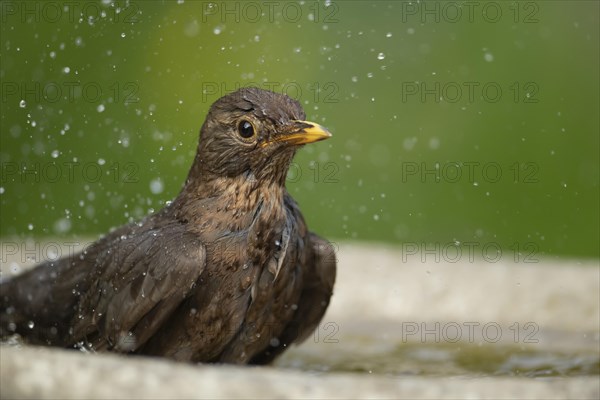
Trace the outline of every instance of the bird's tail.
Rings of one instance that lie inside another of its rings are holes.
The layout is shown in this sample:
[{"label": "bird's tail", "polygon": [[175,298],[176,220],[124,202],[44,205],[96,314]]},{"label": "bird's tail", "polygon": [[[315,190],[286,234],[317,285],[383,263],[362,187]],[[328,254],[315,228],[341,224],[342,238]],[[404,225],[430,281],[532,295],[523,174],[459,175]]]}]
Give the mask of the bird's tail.
[{"label": "bird's tail", "polygon": [[63,345],[68,342],[70,324],[76,309],[78,294],[73,288],[78,286],[72,284],[72,280],[78,278],[70,266],[70,260],[67,258],[56,261],[43,263],[7,281],[0,283],[0,337],[3,341],[15,334],[20,335],[27,343],[50,345]]}]

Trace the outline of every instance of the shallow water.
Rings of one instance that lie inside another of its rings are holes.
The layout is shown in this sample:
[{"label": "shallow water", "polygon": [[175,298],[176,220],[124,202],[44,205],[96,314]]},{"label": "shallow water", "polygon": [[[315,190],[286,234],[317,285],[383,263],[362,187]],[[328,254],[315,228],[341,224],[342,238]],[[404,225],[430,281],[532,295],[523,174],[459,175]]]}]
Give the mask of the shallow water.
[{"label": "shallow water", "polygon": [[428,376],[510,376],[533,377],[558,377],[591,376],[600,374],[600,355],[596,352],[579,351],[575,352],[554,351],[550,349],[540,350],[523,346],[459,343],[452,344],[442,343],[425,344],[419,343],[401,343],[389,351],[376,351],[369,353],[354,354],[346,351],[327,355],[300,351],[294,352],[278,361],[276,366],[315,372],[350,372],[391,376],[411,375]]},{"label": "shallow water", "polygon": [[[369,345],[364,337],[365,347],[356,347],[354,352],[343,346],[338,351],[330,352],[331,348],[316,352],[309,346],[293,349],[275,362],[275,367],[316,373],[329,372],[340,372],[389,376],[415,376],[438,377],[450,376],[475,377],[525,377],[532,378],[555,377],[580,377],[600,375],[600,351],[570,351],[540,350],[532,347],[502,344],[440,343],[400,343],[390,349],[385,345]],[[23,346],[20,338],[16,335],[1,343],[16,348]]]}]

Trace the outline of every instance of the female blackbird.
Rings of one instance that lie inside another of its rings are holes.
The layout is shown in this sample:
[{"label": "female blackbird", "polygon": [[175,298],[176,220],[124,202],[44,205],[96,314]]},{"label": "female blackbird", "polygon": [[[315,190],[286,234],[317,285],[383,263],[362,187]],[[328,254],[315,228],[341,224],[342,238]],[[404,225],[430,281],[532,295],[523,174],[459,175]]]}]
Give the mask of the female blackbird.
[{"label": "female blackbird", "polygon": [[255,88],[244,88],[218,99],[211,107],[201,130],[197,154],[182,190],[172,203],[141,221],[120,227],[76,255],[43,264],[0,285],[0,336],[5,337],[17,333],[30,343],[159,356],[191,362],[268,363],[294,342],[299,342],[311,334],[321,319],[329,303],[335,278],[336,266],[334,251],[328,242],[309,231],[297,205],[285,188],[286,174],[295,152],[304,144],[329,138],[331,134],[318,124],[304,121],[305,115],[299,103],[287,96]]}]

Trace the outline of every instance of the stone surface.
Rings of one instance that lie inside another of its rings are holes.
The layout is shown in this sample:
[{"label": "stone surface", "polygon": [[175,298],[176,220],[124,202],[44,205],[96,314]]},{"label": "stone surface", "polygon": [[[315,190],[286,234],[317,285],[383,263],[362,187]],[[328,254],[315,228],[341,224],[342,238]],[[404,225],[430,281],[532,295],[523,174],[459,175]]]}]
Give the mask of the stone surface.
[{"label": "stone surface", "polygon": [[534,380],[519,378],[466,378],[400,377],[396,378],[350,374],[315,374],[264,367],[200,366],[194,366],[155,359],[119,356],[103,354],[90,355],[64,350],[35,348],[9,348],[2,346],[0,351],[2,370],[0,377],[2,399],[103,399],[114,398],[123,399],[228,398],[295,399],[311,398],[360,399],[423,399],[442,398],[446,399],[465,398],[491,399],[514,398],[524,399],[531,398],[555,399],[574,398],[598,398],[598,381],[594,378],[583,378]]},{"label": "stone surface", "polygon": [[[377,355],[391,352],[407,343],[427,344],[435,339],[436,333],[409,332],[408,328],[427,326],[444,339],[439,327],[448,325],[463,327],[470,323],[478,324],[472,343],[494,345],[510,344],[539,351],[551,350],[596,357],[600,354],[600,269],[597,261],[580,262],[540,260],[536,263],[514,263],[513,257],[504,257],[497,262],[468,258],[465,254],[458,262],[419,253],[409,256],[399,248],[345,242],[339,249],[339,273],[332,304],[318,331],[302,345],[291,349],[272,367],[243,367],[180,364],[158,359],[101,354],[86,354],[76,351],[2,345],[0,349],[0,393],[2,399],[21,398],[64,399],[103,398],[389,398],[583,398],[597,399],[600,395],[600,380],[597,375],[538,378],[487,375],[483,373],[428,375],[406,370],[399,374],[381,373],[347,373],[331,367],[337,361],[368,359],[377,361]],[[502,332],[497,341],[490,341],[481,328],[496,323]],[[22,256],[18,254],[2,262],[3,277],[7,276]],[[320,357],[323,373],[306,367],[306,357]],[[536,328],[533,342],[526,342],[523,335],[532,332],[522,328],[527,322]],[[460,342],[445,344],[459,348],[468,340],[465,329]],[[515,322],[520,330],[519,340],[515,340]]]}]

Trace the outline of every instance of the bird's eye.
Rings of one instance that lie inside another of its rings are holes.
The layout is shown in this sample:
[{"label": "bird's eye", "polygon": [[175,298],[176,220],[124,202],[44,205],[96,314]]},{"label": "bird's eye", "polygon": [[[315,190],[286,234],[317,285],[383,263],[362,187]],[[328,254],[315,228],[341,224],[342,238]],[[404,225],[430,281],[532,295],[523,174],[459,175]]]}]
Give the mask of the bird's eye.
[{"label": "bird's eye", "polygon": [[254,127],[250,122],[246,120],[242,120],[238,125],[238,132],[241,137],[245,139],[251,138],[255,133]]}]

